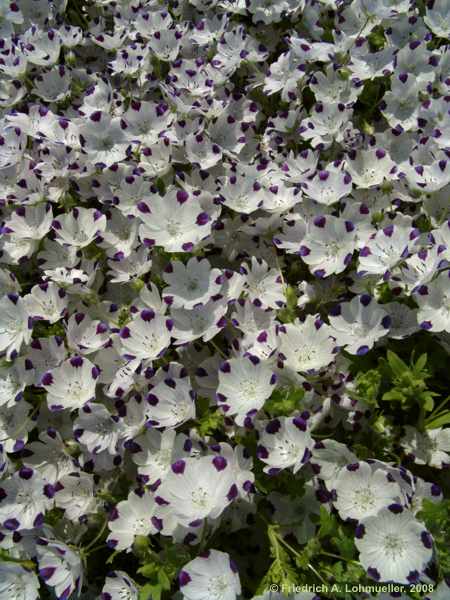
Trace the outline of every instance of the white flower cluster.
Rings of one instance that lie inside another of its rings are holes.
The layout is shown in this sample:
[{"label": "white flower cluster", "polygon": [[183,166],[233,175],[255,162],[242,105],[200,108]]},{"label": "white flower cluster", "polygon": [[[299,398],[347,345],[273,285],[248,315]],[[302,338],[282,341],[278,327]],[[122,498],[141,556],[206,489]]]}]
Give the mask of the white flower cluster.
[{"label": "white flower cluster", "polygon": [[[121,561],[147,539],[156,553],[178,544],[190,552],[170,593],[188,600],[230,600],[249,596],[241,576],[251,559],[214,548],[213,536],[252,530],[261,504],[271,503],[274,520],[302,545],[314,537],[321,506],[353,526],[360,563],[372,580],[407,584],[433,580],[434,540],[417,516],[424,500],[442,501],[441,488],[413,469],[444,469],[450,467],[450,428],[401,427],[397,461],[359,454],[356,447],[370,432],[371,407],[354,396],[353,366],[373,352],[418,339],[450,349],[450,1],[378,0],[0,0],[0,600],[70,599],[137,600],[143,583],[132,562]],[[305,490],[303,497],[266,490],[257,478],[275,482],[279,474]],[[275,396],[295,387],[303,396],[287,413],[268,409]],[[99,540],[116,570],[89,578]],[[445,580],[430,599],[450,596]],[[292,598],[319,598],[303,592]]]}]

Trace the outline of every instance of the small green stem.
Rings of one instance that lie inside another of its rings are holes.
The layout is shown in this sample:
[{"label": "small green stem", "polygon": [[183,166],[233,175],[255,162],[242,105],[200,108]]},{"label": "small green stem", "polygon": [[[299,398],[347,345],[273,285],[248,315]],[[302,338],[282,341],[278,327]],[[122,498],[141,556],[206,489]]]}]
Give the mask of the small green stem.
[{"label": "small green stem", "polygon": [[101,544],[91,549],[87,552],[85,550],[84,555],[85,558],[92,554],[101,549],[105,549],[106,547],[106,545],[105,544]]},{"label": "small green stem", "polygon": [[227,360],[228,358],[225,354],[212,339],[208,341],[221,356],[224,360]]},{"label": "small green stem", "polygon": [[[280,534],[274,531],[274,535],[275,535],[277,540],[282,544],[292,553],[298,558],[302,558],[301,554],[297,551],[287,542],[284,539]],[[306,564],[308,567],[324,585],[327,585],[327,582],[315,568],[311,563]]]},{"label": "small green stem", "polygon": [[439,415],[439,411],[449,402],[450,398],[450,397],[447,397],[438,405],[426,419],[426,422],[431,422],[435,417]]},{"label": "small green stem", "polygon": [[360,566],[359,562],[352,559],[349,559],[339,555],[332,553],[324,551],[321,551],[320,554],[328,557],[346,561],[346,562],[354,564]]},{"label": "small green stem", "polygon": [[108,521],[105,519],[103,524],[99,532],[95,538],[85,547],[82,550],[85,556],[86,556],[92,552],[91,548],[94,546],[103,535],[107,526]]}]

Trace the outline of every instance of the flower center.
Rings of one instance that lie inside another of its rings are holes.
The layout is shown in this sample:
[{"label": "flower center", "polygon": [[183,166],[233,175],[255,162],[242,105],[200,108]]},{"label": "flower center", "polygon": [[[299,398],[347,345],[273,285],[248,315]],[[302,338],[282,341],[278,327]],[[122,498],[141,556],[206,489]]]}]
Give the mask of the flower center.
[{"label": "flower center", "polygon": [[219,600],[225,597],[226,592],[229,586],[228,578],[224,575],[220,576],[214,577],[209,581],[208,590],[212,596],[215,600]]},{"label": "flower center", "polygon": [[407,549],[407,545],[404,540],[394,534],[389,534],[384,538],[384,542],[383,546],[385,551],[389,558],[393,559],[397,559],[404,554],[405,550]]},{"label": "flower center", "polygon": [[199,487],[191,492],[191,497],[192,501],[195,506],[199,508],[207,508],[210,504],[210,495],[208,491],[201,487]]}]

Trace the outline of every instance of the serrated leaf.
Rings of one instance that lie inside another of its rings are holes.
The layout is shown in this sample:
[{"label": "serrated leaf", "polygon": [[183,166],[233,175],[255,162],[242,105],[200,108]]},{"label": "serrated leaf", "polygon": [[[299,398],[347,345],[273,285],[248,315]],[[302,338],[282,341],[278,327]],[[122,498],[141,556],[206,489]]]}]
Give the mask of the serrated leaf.
[{"label": "serrated leaf", "polygon": [[340,535],[333,538],[332,539],[333,544],[337,547],[340,553],[344,558],[348,559],[352,559],[355,555],[355,546],[353,541],[354,540],[344,535],[342,531],[340,531]]},{"label": "serrated leaf", "polygon": [[318,533],[319,538],[326,537],[335,532],[337,524],[335,517],[327,511],[325,507],[321,506],[320,509],[320,519],[319,521],[320,525]]}]

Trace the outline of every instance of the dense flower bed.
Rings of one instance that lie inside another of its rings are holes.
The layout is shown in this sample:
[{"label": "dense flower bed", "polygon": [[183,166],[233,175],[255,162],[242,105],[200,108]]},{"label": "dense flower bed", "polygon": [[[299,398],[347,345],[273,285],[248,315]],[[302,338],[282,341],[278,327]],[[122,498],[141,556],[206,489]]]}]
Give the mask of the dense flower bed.
[{"label": "dense flower bed", "polygon": [[112,600],[279,600],[450,598],[450,404],[449,400],[450,302],[450,2],[411,0],[0,0],[0,600],[81,599]]}]

